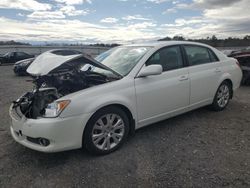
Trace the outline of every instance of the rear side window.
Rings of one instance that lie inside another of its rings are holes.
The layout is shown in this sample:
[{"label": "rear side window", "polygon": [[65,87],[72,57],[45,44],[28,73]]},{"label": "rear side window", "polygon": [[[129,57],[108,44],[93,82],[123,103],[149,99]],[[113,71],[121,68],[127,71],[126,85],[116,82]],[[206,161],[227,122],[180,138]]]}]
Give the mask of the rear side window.
[{"label": "rear side window", "polygon": [[146,66],[154,64],[158,64],[162,65],[163,69],[163,71],[166,71],[181,68],[183,67],[183,63],[182,58],[181,51],[179,46],[172,46],[170,47],[166,47],[161,49],[151,56],[147,62],[146,61]]},{"label": "rear side window", "polygon": [[20,57],[21,56],[25,56],[28,55],[22,52],[17,52],[16,55]]},{"label": "rear side window", "polygon": [[213,51],[212,53],[212,50],[208,49],[211,61],[212,62],[216,62],[220,60],[218,58]]},{"label": "rear side window", "polygon": [[[216,61],[215,59],[213,61],[212,59],[208,49],[204,47],[196,46],[184,46],[187,56],[188,60],[190,65],[197,65],[204,64]],[[212,57],[214,58],[216,57]]]}]

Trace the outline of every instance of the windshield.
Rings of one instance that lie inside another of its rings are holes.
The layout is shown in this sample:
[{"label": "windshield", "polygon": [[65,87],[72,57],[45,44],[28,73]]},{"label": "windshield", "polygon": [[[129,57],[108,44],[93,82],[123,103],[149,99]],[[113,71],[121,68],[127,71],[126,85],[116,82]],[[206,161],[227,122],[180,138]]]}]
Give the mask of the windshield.
[{"label": "windshield", "polygon": [[5,54],[4,57],[8,57],[11,56],[11,52],[9,52]]},{"label": "windshield", "polygon": [[[134,46],[130,47],[131,46],[123,46],[125,47],[120,47],[114,48],[103,53],[96,57],[95,60],[105,65],[113,70],[123,76],[127,75],[132,69],[146,53],[151,47],[138,47]],[[99,72],[102,73],[103,69],[94,69],[95,72]]]}]

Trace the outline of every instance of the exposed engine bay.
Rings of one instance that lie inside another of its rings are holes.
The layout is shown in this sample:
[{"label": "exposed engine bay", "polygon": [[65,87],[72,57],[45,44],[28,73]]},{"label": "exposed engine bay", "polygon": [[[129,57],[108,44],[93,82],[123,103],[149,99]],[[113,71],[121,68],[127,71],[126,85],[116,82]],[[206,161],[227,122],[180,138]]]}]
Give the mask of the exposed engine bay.
[{"label": "exposed engine bay", "polygon": [[[104,74],[97,71],[93,71],[95,65],[81,62],[86,59],[81,58],[75,59],[71,61],[66,62],[52,70],[48,74],[42,75],[34,75],[32,76],[34,87],[33,91],[28,92],[21,97],[17,100],[13,102],[13,108],[20,107],[20,110],[25,117],[34,119],[44,116],[46,107],[51,103],[56,100],[62,97],[71,93],[91,87],[109,82],[120,79],[119,75],[112,74]],[[88,69],[84,71],[80,68],[87,65]],[[97,65],[97,69],[104,68]]]},{"label": "exposed engine bay", "polygon": [[53,71],[50,74],[42,76],[34,77],[34,83],[37,89],[42,88],[52,87],[56,88],[59,95],[59,96],[63,96],[83,89],[93,86],[105,83],[110,81],[113,79],[109,79],[107,76],[94,72],[90,71],[83,71],[76,69],[73,66],[72,69],[61,69]]}]

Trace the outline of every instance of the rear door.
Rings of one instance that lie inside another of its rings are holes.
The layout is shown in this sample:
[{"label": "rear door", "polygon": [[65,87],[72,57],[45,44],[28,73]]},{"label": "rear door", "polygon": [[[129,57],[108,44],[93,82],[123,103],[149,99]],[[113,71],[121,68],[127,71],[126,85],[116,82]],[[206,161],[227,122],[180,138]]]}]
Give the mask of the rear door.
[{"label": "rear door", "polygon": [[190,90],[191,88],[190,95],[190,105],[196,105],[201,106],[204,104],[210,103],[213,99],[215,92],[217,89],[218,81],[222,74],[221,64],[216,56],[212,51],[211,49],[202,46],[194,45],[184,45],[184,46],[186,57],[189,63],[189,69],[190,83],[191,85]]},{"label": "rear door", "polygon": [[154,53],[144,65],[147,66],[153,64],[158,64],[162,65],[163,69],[163,73],[161,75],[157,75],[140,78],[135,78],[135,85],[137,104],[137,110],[138,114],[139,126],[143,126],[166,118],[182,111],[189,106],[189,80],[188,67],[185,67],[181,50],[180,46],[169,46],[161,49]]}]

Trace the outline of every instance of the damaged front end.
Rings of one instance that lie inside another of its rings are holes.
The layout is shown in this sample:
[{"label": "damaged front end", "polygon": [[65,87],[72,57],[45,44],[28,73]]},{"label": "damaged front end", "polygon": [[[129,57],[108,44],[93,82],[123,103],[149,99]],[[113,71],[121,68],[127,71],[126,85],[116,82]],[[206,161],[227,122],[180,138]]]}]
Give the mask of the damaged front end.
[{"label": "damaged front end", "polygon": [[71,93],[76,92],[91,87],[113,81],[120,79],[120,75],[112,70],[91,58],[87,57],[82,54],[72,55],[59,55],[52,52],[54,51],[50,51],[44,53],[37,57],[29,67],[27,71],[30,75],[32,75],[34,87],[33,91],[28,92],[12,103],[12,109],[17,109],[27,118],[36,119],[39,117],[57,117],[63,109],[68,105],[70,101],[60,101],[60,98]]},{"label": "damaged front end", "polygon": [[26,93],[21,97],[17,100],[13,102],[12,108],[20,108],[21,113],[27,118],[30,118],[35,119],[40,116],[44,116],[45,114],[45,110],[48,104],[49,104],[56,100],[60,97],[58,93],[56,88],[39,88],[41,89],[36,89],[31,92],[28,92]]}]

